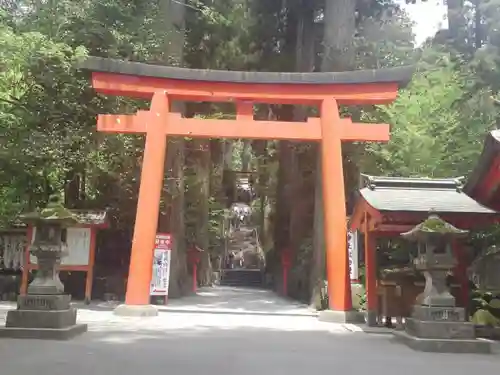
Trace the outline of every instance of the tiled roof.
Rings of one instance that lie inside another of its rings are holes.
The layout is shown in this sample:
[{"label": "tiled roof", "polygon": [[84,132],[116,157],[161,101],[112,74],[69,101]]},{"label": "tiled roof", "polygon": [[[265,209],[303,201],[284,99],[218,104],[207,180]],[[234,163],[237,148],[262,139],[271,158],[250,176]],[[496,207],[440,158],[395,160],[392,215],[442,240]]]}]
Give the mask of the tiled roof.
[{"label": "tiled roof", "polygon": [[457,178],[453,179],[403,178],[381,177],[365,176],[365,187],[360,190],[360,194],[371,206],[379,211],[420,212],[453,213],[496,214],[496,212],[480,204],[462,192],[462,178]]},{"label": "tiled roof", "polygon": [[300,84],[304,85],[313,84],[348,84],[371,83],[397,83],[402,89],[410,80],[414,70],[414,66],[404,66],[380,69],[339,72],[269,72],[192,69],[157,65],[90,56],[79,64],[80,69],[89,71],[168,79],[198,81],[267,84]]},{"label": "tiled roof", "polygon": [[486,136],[483,145],[483,150],[474,168],[471,172],[464,187],[464,192],[470,196],[480,201],[484,200],[483,203],[488,204],[489,199],[478,194],[477,188],[481,186],[487,174],[492,167],[492,164],[495,158],[500,152],[500,128],[489,132]]},{"label": "tiled roof", "polygon": [[[75,214],[80,225],[103,225],[107,224],[107,211],[103,210],[69,210],[74,214]],[[17,219],[7,228],[0,228],[0,231],[8,231],[12,229],[17,229],[26,228],[26,224]]]},{"label": "tiled roof", "polygon": [[85,225],[102,225],[107,223],[107,212],[103,210],[69,210],[76,215],[78,220],[80,224]]}]

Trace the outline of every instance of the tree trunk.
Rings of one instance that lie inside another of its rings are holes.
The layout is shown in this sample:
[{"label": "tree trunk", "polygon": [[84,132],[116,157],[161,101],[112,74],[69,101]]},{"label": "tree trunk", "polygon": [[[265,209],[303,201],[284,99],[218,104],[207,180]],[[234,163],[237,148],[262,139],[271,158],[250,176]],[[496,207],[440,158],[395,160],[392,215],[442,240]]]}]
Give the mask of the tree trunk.
[{"label": "tree trunk", "polygon": [[[167,147],[166,166],[166,177],[167,195],[164,200],[171,203],[165,217],[160,219],[160,228],[167,227],[173,238],[170,282],[169,289],[169,298],[175,298],[184,295],[189,289],[189,279],[187,268],[185,234],[184,201],[184,164],[185,142],[183,137],[169,138]],[[183,62],[185,31],[184,21],[185,15],[185,0],[174,1],[170,0],[161,0],[157,27],[165,32],[163,61],[169,65],[182,66]],[[184,109],[181,103],[173,102],[171,107],[174,111],[183,113]]]},{"label": "tree trunk", "polygon": [[[252,143],[253,150],[257,158],[257,174],[258,174],[256,186],[256,191],[259,202],[259,217],[258,217],[260,241],[265,252],[273,247],[272,240],[272,234],[270,233],[269,212],[270,214],[268,196],[270,179],[269,172],[269,162],[268,145],[269,141],[263,140],[257,140]],[[267,119],[270,120],[273,118],[268,116]]]},{"label": "tree trunk", "polygon": [[347,71],[353,68],[355,53],[353,46],[355,31],[355,20],[356,2],[348,0],[326,0],[324,16],[323,54],[321,67],[321,71]]},{"label": "tree trunk", "polygon": [[[289,240],[290,236],[289,229],[291,205],[290,187],[292,182],[292,174],[293,144],[289,141],[279,141],[278,151],[279,159],[278,180],[276,198],[276,211],[274,230],[274,244],[276,251],[281,252],[284,248],[289,246]],[[283,105],[279,110],[277,118],[280,121],[293,121],[293,107],[289,105]]]},{"label": "tree trunk", "polygon": [[229,208],[230,204],[233,203],[236,198],[236,186],[234,177],[233,166],[233,159],[234,141],[230,139],[222,141],[223,165],[222,178],[225,190],[226,200],[227,204],[227,208]]},{"label": "tree trunk", "polygon": [[209,143],[209,139],[195,139],[193,143],[197,157],[195,159],[197,163],[195,167],[197,182],[196,187],[198,199],[198,212],[196,224],[196,240],[197,244],[203,251],[198,272],[198,281],[200,286],[211,286],[213,277],[210,253],[209,228],[209,212],[210,186],[210,175],[211,159]]},{"label": "tree trunk", "polygon": [[[308,213],[314,211],[313,200],[304,199],[315,187],[310,181],[304,178],[304,170],[308,152],[299,152],[304,144],[293,142],[292,147],[291,163],[290,199],[293,203],[290,207],[289,234],[289,246],[292,254],[298,254],[301,249],[301,245],[306,233],[312,229],[312,221],[308,221]],[[296,65],[294,69],[298,72],[309,72],[314,71],[314,41],[315,37],[314,22],[314,4],[306,0],[300,2],[300,11],[298,15],[296,34],[295,59]],[[293,263],[297,270],[289,277],[290,284],[288,289],[291,296],[300,300],[307,300],[309,291],[307,290],[308,280],[306,264]],[[293,118],[294,122],[302,122],[307,120],[307,108],[303,106],[294,106]]]},{"label": "tree trunk", "polygon": [[[290,221],[290,244],[294,251],[298,251],[303,234],[307,227],[303,221],[305,214],[304,209],[307,211],[303,204],[299,204],[302,193],[306,193],[304,189],[306,182],[302,174],[303,170],[302,166],[301,159],[307,158],[307,153],[299,153],[296,147],[300,145],[295,143],[291,162],[292,168],[291,172],[292,176],[292,184],[291,193],[293,201],[298,203],[291,206]],[[301,3],[302,12],[300,12],[298,20],[296,44],[296,72],[312,72],[314,69],[314,41],[315,37],[314,18],[314,4],[307,0],[303,0]],[[308,116],[306,107],[302,106],[294,106],[293,119],[296,123],[306,121]]]},{"label": "tree trunk", "polygon": [[448,26],[449,34],[450,38],[454,43],[461,44],[459,40],[460,35],[463,31],[466,21],[463,13],[464,9],[464,0],[447,0],[447,10]]},{"label": "tree trunk", "polygon": [[241,156],[242,170],[244,172],[249,172],[250,170],[251,154],[251,140],[247,139],[243,139],[243,148]]},{"label": "tree trunk", "polygon": [[187,293],[189,289],[189,279],[187,265],[185,234],[184,200],[184,167],[185,153],[184,139],[179,137],[169,141],[167,156],[167,185],[171,202],[171,207],[168,213],[168,220],[170,231],[173,237],[171,268],[169,291],[169,298],[175,298],[180,297]]},{"label": "tree trunk", "polygon": [[317,155],[314,197],[314,222],[313,226],[314,230],[313,235],[313,255],[312,268],[310,274],[310,295],[311,299],[310,304],[315,307],[319,307],[322,297],[321,293],[325,276],[326,252],[324,233],[324,218],[323,203],[322,172],[322,168],[320,148],[320,144],[317,148]]},{"label": "tree trunk", "polygon": [[[226,200],[223,184],[223,148],[222,144],[223,140],[215,139],[210,139],[210,146],[210,196],[217,202],[222,203],[222,207],[226,207],[224,204]],[[210,233],[210,247],[212,250],[211,255],[212,259],[216,259],[216,265],[212,264],[212,269],[218,271],[222,268],[226,248],[225,243],[225,234],[226,230],[225,213],[222,213],[220,219],[221,221],[218,233]]]},{"label": "tree trunk", "polygon": [[[354,62],[355,52],[353,47],[353,43],[355,32],[355,20],[356,2],[351,0],[326,0],[324,15],[323,56],[321,66],[321,71],[346,71],[352,69]],[[318,146],[315,195],[314,232],[313,245],[314,251],[313,260],[313,267],[310,278],[311,298],[311,303],[316,305],[320,299],[321,288],[324,278],[326,253],[324,235],[324,217],[323,206],[322,175],[320,146]]]},{"label": "tree trunk", "polygon": [[484,40],[484,35],[482,22],[483,18],[483,13],[481,7],[481,0],[473,0],[474,12],[474,49],[477,50],[481,48],[483,44]]},{"label": "tree trunk", "polygon": [[65,186],[64,203],[65,207],[72,209],[78,208],[81,192],[81,176],[75,168],[71,170],[66,174],[65,182]]},{"label": "tree trunk", "polygon": [[224,170],[232,170],[233,166],[233,151],[234,147],[233,144],[233,140],[229,139],[230,140],[224,140],[223,143],[223,160]]}]

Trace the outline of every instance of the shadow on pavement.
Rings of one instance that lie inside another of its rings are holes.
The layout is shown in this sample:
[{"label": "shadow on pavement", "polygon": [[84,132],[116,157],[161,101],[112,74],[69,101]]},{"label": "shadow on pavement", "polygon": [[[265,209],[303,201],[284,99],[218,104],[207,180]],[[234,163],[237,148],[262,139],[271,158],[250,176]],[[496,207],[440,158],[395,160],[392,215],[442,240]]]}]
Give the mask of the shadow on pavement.
[{"label": "shadow on pavement", "polygon": [[177,375],[211,374],[251,375],[291,375],[323,373],[350,374],[367,373],[373,374],[436,375],[447,372],[457,375],[468,375],[472,373],[497,371],[500,364],[500,358],[495,356],[419,353],[394,343],[382,336],[338,334],[319,331],[284,331],[277,329],[247,328],[225,329],[199,325],[190,329],[124,331],[111,329],[90,332],[69,342],[60,342],[5,340],[0,341],[0,359],[2,363],[2,373],[21,375],[30,373],[36,369],[37,375],[49,375],[68,374],[77,375],[90,374],[95,375],[163,373]]}]

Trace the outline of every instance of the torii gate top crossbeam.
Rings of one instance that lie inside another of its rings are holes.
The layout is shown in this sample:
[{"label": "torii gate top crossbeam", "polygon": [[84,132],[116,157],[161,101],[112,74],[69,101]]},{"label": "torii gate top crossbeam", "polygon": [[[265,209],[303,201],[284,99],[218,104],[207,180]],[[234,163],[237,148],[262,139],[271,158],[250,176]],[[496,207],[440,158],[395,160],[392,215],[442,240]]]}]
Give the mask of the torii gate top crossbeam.
[{"label": "torii gate top crossbeam", "polygon": [[166,91],[172,100],[191,101],[235,101],[248,100],[253,102],[291,104],[317,105],[326,97],[335,98],[339,104],[386,104],[395,100],[399,88],[407,84],[413,72],[413,67],[403,67],[375,70],[365,70],[348,72],[296,73],[223,71],[178,68],[92,57],[80,64],[81,68],[92,72],[93,87],[97,92],[120,96],[141,97],[151,99],[155,92]]}]

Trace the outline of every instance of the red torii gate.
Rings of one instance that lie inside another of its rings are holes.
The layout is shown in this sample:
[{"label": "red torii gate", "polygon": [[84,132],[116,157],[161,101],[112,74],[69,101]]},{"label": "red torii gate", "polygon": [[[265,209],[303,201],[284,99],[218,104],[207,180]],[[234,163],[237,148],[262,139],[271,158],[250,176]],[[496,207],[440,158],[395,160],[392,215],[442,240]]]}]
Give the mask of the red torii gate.
[{"label": "red torii gate", "polygon": [[[140,111],[133,115],[98,115],[97,131],[120,133],[144,133],[146,137],[125,304],[115,311],[120,314],[143,315],[155,315],[157,310],[150,306],[149,290],[152,273],[153,250],[157,226],[168,136],[269,139],[321,141],[325,226],[328,289],[330,309],[340,313],[331,314],[334,319],[347,320],[352,308],[346,240],[346,212],[341,147],[341,141],[372,141],[383,142],[389,140],[389,124],[355,124],[349,118],[340,118],[339,105],[384,104],[392,102],[397,96],[399,86],[409,81],[412,73],[412,67],[405,67],[379,70],[333,73],[280,73],[217,71],[176,68],[91,57],[82,64],[83,69],[92,71],[92,85],[98,93],[151,99],[150,111]],[[253,103],[310,105],[320,107],[320,118],[310,118],[305,122],[257,121],[253,118]],[[237,120],[185,118],[171,111],[172,101],[236,102]]]}]

